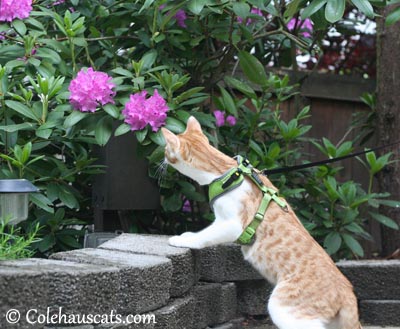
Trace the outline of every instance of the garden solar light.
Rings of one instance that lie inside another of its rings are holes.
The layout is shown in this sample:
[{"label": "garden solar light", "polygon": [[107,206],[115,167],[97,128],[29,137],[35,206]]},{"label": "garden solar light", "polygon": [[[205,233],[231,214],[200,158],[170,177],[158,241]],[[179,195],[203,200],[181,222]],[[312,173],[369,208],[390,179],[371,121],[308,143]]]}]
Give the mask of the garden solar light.
[{"label": "garden solar light", "polygon": [[8,224],[12,224],[14,225],[26,219],[28,215],[28,199],[29,193],[38,192],[38,188],[35,187],[32,183],[25,179],[0,179],[0,221],[5,221],[6,219]]}]

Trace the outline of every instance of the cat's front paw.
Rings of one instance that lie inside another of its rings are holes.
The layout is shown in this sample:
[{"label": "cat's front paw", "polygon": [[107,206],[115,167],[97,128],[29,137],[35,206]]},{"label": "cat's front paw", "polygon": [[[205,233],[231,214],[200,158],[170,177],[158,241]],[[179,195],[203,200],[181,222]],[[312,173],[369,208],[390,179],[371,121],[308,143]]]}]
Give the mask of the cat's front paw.
[{"label": "cat's front paw", "polygon": [[[184,233],[186,234],[184,234],[180,236],[175,236],[171,237],[168,241],[171,246],[188,248],[197,249],[201,248],[201,247],[197,241],[193,238],[194,233],[190,234],[189,234]],[[190,233],[192,232],[188,232],[186,233]]]}]

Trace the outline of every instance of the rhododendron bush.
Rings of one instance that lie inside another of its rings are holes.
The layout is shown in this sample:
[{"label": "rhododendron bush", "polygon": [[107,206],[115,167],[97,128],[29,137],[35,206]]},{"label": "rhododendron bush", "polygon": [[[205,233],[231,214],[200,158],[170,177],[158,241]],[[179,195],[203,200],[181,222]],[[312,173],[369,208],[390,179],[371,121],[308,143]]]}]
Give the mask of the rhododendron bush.
[{"label": "rhododendron bush", "polygon": [[[21,225],[27,231],[40,222],[42,240],[35,244],[36,251],[43,253],[79,247],[83,231],[71,225],[89,223],[93,214],[90,205],[91,180],[94,175],[106,169],[96,164],[92,145],[105,146],[111,137],[130,133],[139,140],[141,153],[147,156],[151,163],[157,163],[163,158],[163,142],[159,128],[164,126],[176,133],[184,132],[186,120],[193,114],[207,130],[211,141],[232,153],[250,145],[250,156],[256,160],[258,140],[251,135],[265,117],[269,104],[282,100],[287,81],[264,72],[263,66],[274,62],[272,54],[278,47],[317,51],[318,41],[311,38],[322,35],[329,27],[323,13],[330,22],[338,21],[342,14],[339,0],[302,2],[297,1],[276,3],[255,0],[237,1],[193,0],[189,1],[77,0],[0,0],[0,178],[26,178],[40,188],[40,192],[31,196],[32,206],[29,220]],[[175,178],[162,180],[161,189],[165,211],[179,213],[186,203],[185,213],[198,209],[193,202],[205,202],[204,194],[190,183]],[[280,99],[258,99],[248,80],[267,95],[283,93]],[[357,0],[354,4],[371,16],[369,1]],[[238,79],[235,75],[239,66],[249,80]],[[256,111],[248,109],[244,97],[251,99]]]}]

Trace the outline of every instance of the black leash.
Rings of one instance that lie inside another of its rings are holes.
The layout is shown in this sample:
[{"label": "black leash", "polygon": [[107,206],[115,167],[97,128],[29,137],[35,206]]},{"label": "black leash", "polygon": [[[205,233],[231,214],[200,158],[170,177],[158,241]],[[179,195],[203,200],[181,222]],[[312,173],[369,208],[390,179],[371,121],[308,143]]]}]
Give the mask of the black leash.
[{"label": "black leash", "polygon": [[332,163],[346,159],[366,154],[370,152],[374,152],[385,148],[400,144],[400,141],[396,141],[396,142],[380,146],[366,150],[362,151],[351,153],[347,155],[319,161],[298,165],[268,169],[263,170],[261,174],[268,175],[280,173],[283,173],[300,170],[313,167],[327,164]]}]

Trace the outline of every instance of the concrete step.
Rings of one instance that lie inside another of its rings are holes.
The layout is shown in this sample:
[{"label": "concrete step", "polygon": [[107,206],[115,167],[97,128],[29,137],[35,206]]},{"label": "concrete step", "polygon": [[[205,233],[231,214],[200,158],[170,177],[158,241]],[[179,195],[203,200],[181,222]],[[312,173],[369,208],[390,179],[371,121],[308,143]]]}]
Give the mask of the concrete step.
[{"label": "concrete step", "polygon": [[198,271],[194,256],[191,250],[187,248],[178,248],[168,245],[168,236],[147,235],[133,234],[121,234],[121,235],[102,244],[99,248],[103,249],[120,251],[134,254],[155,255],[165,257],[171,260],[173,269],[171,282],[170,295],[173,297],[177,297],[181,296],[189,290],[198,280]]},{"label": "concrete step", "polygon": [[118,290],[115,292],[117,301],[116,309],[122,314],[138,314],[157,309],[167,304],[170,297],[169,292],[171,284],[172,272],[172,266],[171,262],[168,258],[159,256],[138,254],[131,254],[103,249],[89,249],[84,249],[53,254],[50,258],[72,262],[99,265],[105,267],[114,267],[119,269],[118,276]]},{"label": "concrete step", "polygon": [[17,328],[33,327],[27,321],[25,316],[29,310],[36,309],[37,313],[29,313],[34,317],[38,314],[46,314],[48,307],[52,307],[50,313],[57,312],[61,307],[64,314],[99,314],[110,312],[114,309],[117,302],[115,291],[118,291],[119,285],[118,281],[119,275],[119,268],[87,264],[81,264],[56,260],[36,259],[25,259],[13,261],[2,261],[0,269],[0,328],[9,328],[5,316],[9,308],[17,309],[21,314],[21,322]]}]

